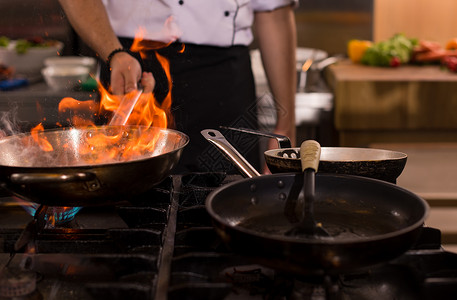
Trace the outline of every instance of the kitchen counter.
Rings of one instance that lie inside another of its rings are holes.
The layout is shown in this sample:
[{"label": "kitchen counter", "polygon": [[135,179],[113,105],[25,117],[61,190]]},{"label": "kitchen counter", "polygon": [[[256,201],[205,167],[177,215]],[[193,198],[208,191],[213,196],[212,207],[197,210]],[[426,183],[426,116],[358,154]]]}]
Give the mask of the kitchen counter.
[{"label": "kitchen counter", "polygon": [[355,64],[346,60],[330,66],[327,71],[327,81],[335,96],[334,108],[335,112],[334,119],[341,146],[366,146],[372,143],[387,142],[457,142],[457,119],[455,115],[457,108],[457,75],[442,69],[438,66],[401,66],[397,68],[391,68],[373,67]]},{"label": "kitchen counter", "polygon": [[9,116],[10,120],[17,122],[25,123],[25,127],[29,126],[33,126],[41,122],[48,126],[55,126],[57,122],[62,124],[66,121],[59,118],[58,111],[58,103],[65,97],[71,97],[80,100],[94,100],[99,98],[98,92],[79,91],[75,90],[67,91],[55,91],[48,87],[45,82],[40,81],[21,88],[9,91],[0,91],[0,112]]},{"label": "kitchen counter", "polygon": [[371,147],[404,152],[408,155],[407,162],[404,170],[397,180],[397,185],[405,188],[419,195],[429,203],[431,210],[426,222],[426,226],[437,228],[442,231],[442,242],[446,250],[450,251],[457,252],[457,147],[457,143],[397,143],[393,144],[381,143],[379,144],[372,144]]}]

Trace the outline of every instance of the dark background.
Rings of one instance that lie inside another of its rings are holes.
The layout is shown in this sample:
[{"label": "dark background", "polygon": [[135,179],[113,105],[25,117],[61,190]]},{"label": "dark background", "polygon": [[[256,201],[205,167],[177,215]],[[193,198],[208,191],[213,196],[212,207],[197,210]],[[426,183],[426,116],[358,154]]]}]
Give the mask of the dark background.
[{"label": "dark background", "polygon": [[[346,42],[351,38],[372,39],[372,20],[373,0],[300,0],[300,5],[296,12],[298,43],[300,47],[318,48],[333,54],[345,53]],[[57,39],[65,43],[63,55],[94,55],[91,51],[80,41],[68,23],[57,0],[22,0],[18,1],[0,0],[0,35],[4,35],[14,39],[35,36]]]}]

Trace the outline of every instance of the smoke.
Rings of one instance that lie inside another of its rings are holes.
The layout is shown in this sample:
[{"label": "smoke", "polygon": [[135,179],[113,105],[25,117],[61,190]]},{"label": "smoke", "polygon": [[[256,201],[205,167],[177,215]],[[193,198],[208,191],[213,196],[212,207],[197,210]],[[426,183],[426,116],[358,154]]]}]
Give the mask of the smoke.
[{"label": "smoke", "polygon": [[19,121],[18,117],[18,106],[14,105],[11,109],[10,111],[0,111],[0,139],[4,138],[4,137],[13,135],[17,134],[21,132],[21,126],[23,122]]}]

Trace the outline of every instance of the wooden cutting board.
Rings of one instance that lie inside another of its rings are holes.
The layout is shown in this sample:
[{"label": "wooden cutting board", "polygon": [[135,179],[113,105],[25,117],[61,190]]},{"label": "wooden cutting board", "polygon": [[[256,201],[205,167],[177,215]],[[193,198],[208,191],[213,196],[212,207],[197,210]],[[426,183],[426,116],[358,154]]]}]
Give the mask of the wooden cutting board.
[{"label": "wooden cutting board", "polygon": [[336,81],[372,81],[376,82],[381,81],[394,81],[420,82],[424,81],[439,82],[457,82],[457,73],[452,73],[445,70],[436,65],[419,66],[411,65],[406,65],[396,68],[367,66],[362,64],[355,64],[348,60],[343,60],[337,64],[331,65],[329,68],[334,76]]},{"label": "wooden cutting board", "polygon": [[457,141],[457,73],[451,73],[437,66],[402,66],[398,68],[392,68],[372,67],[353,63],[348,60],[330,66],[326,71],[327,81],[335,96],[334,115],[335,127],[340,133],[340,142],[346,146],[360,146],[376,142],[398,142]]}]

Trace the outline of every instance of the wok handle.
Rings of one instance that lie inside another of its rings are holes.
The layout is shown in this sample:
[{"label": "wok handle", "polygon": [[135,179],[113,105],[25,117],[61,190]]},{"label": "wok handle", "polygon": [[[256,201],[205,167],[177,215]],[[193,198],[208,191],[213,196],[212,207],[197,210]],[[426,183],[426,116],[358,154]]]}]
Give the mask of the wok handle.
[{"label": "wok handle", "polygon": [[240,170],[243,175],[250,178],[260,176],[260,173],[235,149],[225,138],[218,130],[206,129],[201,131],[201,134],[210,142],[220,149],[223,154]]},{"label": "wok handle", "polygon": [[89,172],[79,172],[77,173],[68,174],[48,173],[13,173],[10,177],[11,182],[15,184],[25,184],[54,183],[58,183],[79,182],[92,181],[96,179],[96,174]]}]

